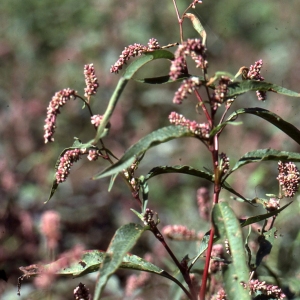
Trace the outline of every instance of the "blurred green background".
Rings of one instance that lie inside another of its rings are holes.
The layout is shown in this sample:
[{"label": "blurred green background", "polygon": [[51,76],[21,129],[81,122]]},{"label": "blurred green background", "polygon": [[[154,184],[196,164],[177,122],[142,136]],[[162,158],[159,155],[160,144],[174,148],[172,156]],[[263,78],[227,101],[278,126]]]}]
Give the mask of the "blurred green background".
[{"label": "blurred green background", "polygon": [[[125,184],[118,178],[111,193],[107,192],[109,179],[90,181],[92,176],[106,167],[107,163],[103,161],[92,163],[84,159],[75,164],[67,181],[60,185],[52,201],[44,205],[50,191],[56,159],[61,151],[72,144],[74,136],[86,142],[93,137],[94,132],[87,112],[77,100],[66,104],[58,118],[55,143],[43,145],[43,129],[47,105],[56,91],[69,87],[84,95],[83,64],[94,63],[100,87],[96,96],[91,99],[94,113],[103,113],[120,75],[109,74],[109,68],[116,60],[125,46],[135,43],[147,44],[149,38],[156,37],[161,46],[179,41],[179,30],[172,1],[62,0],[9,0],[2,0],[0,4],[0,164],[0,269],[5,270],[9,281],[0,280],[0,293],[4,299],[16,299],[17,277],[21,275],[18,267],[29,265],[46,259],[45,243],[39,231],[41,214],[47,210],[54,209],[60,213],[62,236],[60,241],[59,254],[80,243],[87,249],[105,249],[116,229],[127,222],[139,222],[129,209],[138,208]],[[300,32],[300,1],[255,0],[205,1],[195,9],[208,34],[208,50],[209,72],[211,76],[217,71],[227,71],[235,74],[241,66],[248,66],[263,58],[262,76],[268,81],[299,92],[300,77],[299,42]],[[151,86],[131,81],[126,89],[111,120],[112,126],[110,134],[105,140],[106,144],[119,158],[132,143],[153,130],[168,125],[168,114],[174,110],[191,119],[196,119],[194,97],[189,98],[180,106],[175,106],[171,100],[178,85]],[[183,224],[196,230],[206,231],[209,225],[198,217],[195,191],[202,186],[212,187],[206,182],[183,175],[162,175],[150,181],[150,206],[159,213],[162,224]],[[267,262],[279,276],[291,300],[300,297],[300,273],[299,203],[298,199],[279,216],[275,224],[280,232]],[[242,116],[243,125],[226,129],[220,141],[220,149],[230,157],[232,164],[247,151],[268,147],[298,152],[300,147],[275,128],[254,116]],[[193,140],[185,139],[170,142],[150,150],[141,165],[138,174],[145,174],[156,165],[189,164],[199,168],[211,168],[209,152]],[[248,165],[233,175],[229,183],[246,197],[264,197],[266,193],[277,193],[276,162]],[[300,128],[297,99],[269,93],[267,102],[258,102],[254,92],[240,97],[232,108],[257,106],[269,109]],[[72,299],[72,290],[82,280],[93,291],[94,275],[82,279],[58,281],[52,288],[53,299]],[[146,251],[162,252],[151,234],[146,232],[135,253],[142,256]],[[138,77],[168,74],[168,63],[154,62],[139,72]],[[190,257],[196,254],[196,243],[170,243],[179,258],[189,252]],[[35,294],[31,280],[24,280],[20,299],[43,299],[42,294]],[[121,296],[128,272],[120,272],[114,279],[119,295],[108,290],[106,294],[114,299]],[[240,217],[262,213],[263,209],[232,203]],[[184,38],[198,37],[187,19],[184,25]],[[179,8],[182,13],[190,2],[186,0],[177,0]],[[167,258],[164,252],[155,263],[164,267]],[[228,194],[222,191],[221,198],[231,201]],[[152,299],[168,299],[163,296],[152,295]]]}]

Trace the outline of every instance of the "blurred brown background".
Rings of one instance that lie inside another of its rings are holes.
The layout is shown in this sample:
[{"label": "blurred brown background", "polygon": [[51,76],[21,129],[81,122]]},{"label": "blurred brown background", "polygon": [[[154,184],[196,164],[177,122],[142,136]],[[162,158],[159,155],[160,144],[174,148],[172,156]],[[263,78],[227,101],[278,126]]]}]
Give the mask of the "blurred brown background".
[{"label": "blurred brown background", "polygon": [[[54,143],[43,145],[43,128],[47,105],[56,91],[69,87],[83,94],[84,85],[83,64],[94,63],[100,87],[96,96],[91,99],[94,113],[103,113],[120,75],[109,74],[109,68],[116,60],[125,46],[135,43],[147,44],[149,38],[156,37],[161,46],[179,41],[179,32],[172,1],[62,0],[26,0],[28,1],[6,0],[0,2],[0,238],[0,269],[6,272],[9,281],[0,280],[0,293],[4,299],[17,299],[17,277],[22,274],[17,268],[45,260],[45,243],[39,231],[41,215],[47,210],[56,210],[61,216],[61,234],[59,254],[81,243],[86,249],[105,249],[116,229],[127,222],[139,222],[129,209],[137,207],[124,183],[118,178],[111,193],[107,192],[109,179],[94,181],[89,179],[108,165],[105,161],[89,162],[84,158],[74,165],[67,181],[60,185],[55,195],[47,205],[43,204],[49,194],[54,172],[55,161],[62,150],[72,144],[74,136],[86,142],[93,137],[94,132],[87,112],[79,101],[71,101],[60,111]],[[211,76],[216,71],[227,71],[235,74],[241,66],[248,66],[261,58],[264,62],[262,73],[266,80],[300,92],[299,27],[300,1],[253,0],[205,1],[195,9],[207,32],[209,71]],[[187,118],[196,118],[195,103],[192,96],[180,106],[175,106],[171,101],[177,85],[150,86],[132,81],[127,87],[111,120],[112,130],[104,142],[119,158],[132,143],[153,130],[168,125],[168,116],[171,111],[183,112]],[[158,212],[163,225],[181,223],[197,230],[208,230],[207,224],[198,218],[196,202],[196,190],[203,185],[210,187],[208,183],[195,178],[181,175],[162,175],[150,181],[150,206]],[[253,116],[242,116],[243,126],[226,128],[220,142],[220,149],[230,157],[232,164],[247,151],[268,147],[290,151],[299,151],[299,146],[274,127]],[[277,226],[281,235],[268,261],[276,272],[290,282],[300,279],[300,262],[298,256],[300,243],[299,228],[299,203],[297,199],[277,220]],[[210,167],[209,155],[203,146],[191,139],[170,142],[150,150],[142,163],[138,174],[145,174],[156,165],[189,164],[197,168]],[[276,162],[251,165],[243,168],[228,181],[247,197],[265,197],[265,193],[277,193]],[[299,127],[298,99],[269,93],[267,102],[257,102],[254,92],[240,97],[232,108],[257,106],[269,109]],[[53,290],[53,299],[72,299],[72,290],[82,280],[93,290],[94,275],[81,279],[58,281]],[[138,77],[168,74],[168,63],[154,62],[139,72]],[[24,280],[20,299],[43,299],[42,294],[35,294],[31,280]],[[135,253],[141,255],[155,247],[155,239],[147,232]],[[179,257],[183,257],[189,248],[191,257],[196,254],[196,246],[171,243]],[[244,204],[237,207],[239,215],[250,215],[264,212]],[[125,280],[126,271],[113,278],[121,298]],[[186,39],[198,36],[187,19],[184,25]],[[181,13],[190,2],[184,0],[177,0]],[[228,193],[221,193],[222,199],[229,199]],[[297,288],[292,285],[288,289],[297,292]],[[110,299],[117,299],[113,292]]]}]

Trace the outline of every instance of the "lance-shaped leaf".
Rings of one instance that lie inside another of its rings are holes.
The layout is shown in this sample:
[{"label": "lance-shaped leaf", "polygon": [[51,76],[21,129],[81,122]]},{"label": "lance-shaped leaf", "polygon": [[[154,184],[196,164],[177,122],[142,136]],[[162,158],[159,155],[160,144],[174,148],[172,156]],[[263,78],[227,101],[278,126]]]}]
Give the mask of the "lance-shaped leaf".
[{"label": "lance-shaped leaf", "polygon": [[206,32],[200,21],[194,14],[190,13],[187,13],[183,16],[190,19],[192,23],[194,28],[202,38],[203,39],[202,41],[205,46],[206,42]]},{"label": "lance-shaped leaf", "polygon": [[124,256],[135,244],[144,231],[143,227],[137,224],[130,223],[123,226],[118,229],[115,234],[111,241],[99,270],[99,276],[97,280],[95,289],[94,300],[100,299],[100,295],[106,284],[110,276],[118,269],[122,262]]},{"label": "lance-shaped leaf", "polygon": [[124,89],[128,82],[137,71],[146,64],[154,60],[159,59],[166,59],[170,60],[174,59],[174,54],[169,51],[165,50],[154,50],[156,51],[147,52],[145,53],[130,64],[126,69],[123,75],[120,79],[110,99],[106,110],[103,116],[100,126],[98,127],[96,135],[93,142],[96,146],[106,127],[120,97]]},{"label": "lance-shaped leaf", "polygon": [[[150,170],[146,177],[145,175],[145,180],[148,180],[153,177],[161,174],[174,173],[179,173],[186,174],[194,176],[205,179],[213,183],[214,183],[214,175],[211,173],[202,170],[196,169],[190,166],[178,165],[174,165],[176,166],[162,166],[156,167]],[[227,182],[223,182],[222,185],[223,188],[239,197],[245,201],[249,203],[249,199],[246,198],[233,189]]]},{"label": "lance-shaped leaf", "polygon": [[279,209],[268,213],[251,217],[250,217],[245,220],[240,220],[242,228],[243,227],[244,227],[252,224],[261,221],[265,220],[275,215],[276,215],[289,206],[289,205],[294,202],[292,201],[290,202]]},{"label": "lance-shaped leaf", "polygon": [[300,97],[300,94],[298,93],[277,85],[275,84],[270,83],[262,81],[258,81],[244,80],[245,81],[238,82],[234,82],[230,83],[228,87],[228,91],[226,95],[227,98],[232,98],[232,97],[240,95],[249,91],[269,91],[288,96],[295,97]]},{"label": "lance-shaped leaf", "polygon": [[253,163],[261,161],[287,161],[300,162],[300,153],[281,151],[268,148],[270,149],[260,149],[253,151],[248,152],[240,158],[236,164],[233,167],[229,173],[230,174],[246,164]]},{"label": "lance-shaped leaf", "polygon": [[290,137],[296,142],[300,145],[300,131],[294,126],[288,122],[285,121],[280,117],[274,113],[268,110],[256,107],[254,108],[243,108],[238,110],[233,113],[228,117],[227,121],[235,120],[238,115],[243,114],[252,114],[264,119],[270,123],[274,125],[285,133]]},{"label": "lance-shaped leaf", "polygon": [[229,125],[233,125],[235,126],[240,125],[243,123],[241,122],[227,121],[222,123],[217,125],[217,126],[212,129],[209,135],[210,138],[214,137],[214,136],[222,130],[225,126]]},{"label": "lance-shaped leaf", "polygon": [[247,282],[249,277],[249,272],[246,261],[246,258],[241,228],[239,222],[234,213],[227,203],[222,202],[215,205],[213,209],[212,216],[213,222],[216,230],[216,234],[221,236],[222,239],[227,239],[231,250],[232,262],[223,270],[223,274],[224,278],[225,288],[228,299],[234,300],[247,299],[251,300],[249,293],[241,286],[241,282]]},{"label": "lance-shaped leaf", "polygon": [[130,147],[125,153],[120,160],[103,171],[99,174],[95,175],[93,179],[98,179],[118,173],[124,169],[130,166],[138,156],[142,154],[149,149],[155,146],[166,142],[170,140],[183,137],[187,137],[194,136],[192,132],[186,127],[182,126],[169,126],[157,130],[151,133],[144,137],[135,144]]},{"label": "lance-shaped leaf", "polygon": [[[81,258],[75,262],[74,262],[68,267],[60,267],[65,264],[66,258],[61,258],[49,264],[43,265],[31,265],[27,267],[21,267],[20,270],[24,273],[23,277],[29,277],[36,276],[40,275],[49,270],[56,270],[55,273],[60,276],[76,278],[91,273],[99,271],[99,269],[103,262],[106,254],[106,252],[99,250],[88,250],[83,252]],[[162,269],[150,262],[138,256],[131,254],[125,254],[119,267],[123,269],[128,269],[147,272],[151,273],[170,279],[178,285],[184,290],[188,296],[189,294],[184,287],[178,280],[168,273]]]},{"label": "lance-shaped leaf", "polygon": [[190,77],[197,77],[203,83],[201,84],[206,84],[206,81],[205,81],[203,76],[199,76],[186,74],[180,74],[176,80],[172,80],[169,75],[159,76],[158,77],[146,78],[138,79],[136,78],[132,79],[138,82],[150,84],[164,84],[176,82],[180,82]]}]

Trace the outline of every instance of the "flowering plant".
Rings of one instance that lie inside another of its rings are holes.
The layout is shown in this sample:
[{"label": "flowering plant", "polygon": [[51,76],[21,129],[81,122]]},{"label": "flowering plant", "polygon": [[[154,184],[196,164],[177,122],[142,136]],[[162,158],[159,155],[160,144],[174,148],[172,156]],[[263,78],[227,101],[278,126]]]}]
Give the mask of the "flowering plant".
[{"label": "flowering plant", "polygon": [[[99,85],[93,64],[86,65],[84,69],[85,83],[84,96],[69,88],[56,93],[49,104],[44,129],[44,143],[53,142],[56,120],[62,106],[72,99],[81,99],[88,110],[96,133],[93,139],[84,143],[76,138],[72,146],[62,151],[57,162],[55,175],[49,201],[58,187],[68,178],[72,165],[84,155],[91,161],[102,159],[109,162],[110,166],[94,176],[95,180],[111,176],[110,190],[117,175],[122,176],[140,210],[132,210],[141,222],[122,225],[117,231],[106,251],[93,250],[77,252],[71,260],[69,254],[48,265],[23,267],[24,274],[21,279],[31,276],[49,276],[60,275],[79,276],[93,272],[99,272],[93,299],[99,299],[110,276],[120,268],[132,269],[155,274],[169,279],[177,285],[176,295],[184,294],[186,299],[251,299],[251,295],[257,299],[282,299],[286,296],[277,285],[259,280],[258,271],[264,257],[270,253],[273,241],[276,236],[275,219],[292,201],[282,207],[281,201],[286,198],[293,198],[297,192],[300,180],[299,172],[294,162],[300,161],[300,154],[270,148],[257,150],[246,153],[231,167],[228,154],[219,151],[220,138],[225,128],[241,124],[236,121],[240,115],[251,114],[261,118],[278,128],[300,145],[300,130],[271,111],[257,107],[234,109],[229,113],[242,94],[255,90],[258,101],[265,101],[268,93],[277,93],[294,97],[300,97],[298,93],[265,81],[261,74],[263,63],[261,59],[249,67],[242,66],[235,75],[221,71],[214,74],[209,74],[206,43],[206,33],[198,18],[189,11],[202,1],[193,1],[181,16],[174,0],[174,7],[178,19],[181,42],[161,47],[156,39],[150,38],[148,45],[134,44],[125,48],[117,61],[111,68],[111,73],[117,73],[126,67],[103,115],[94,114],[92,106]],[[183,104],[189,95],[194,94],[197,100],[195,121],[190,119],[174,111],[169,114],[170,126],[160,128],[145,136],[129,148],[121,158],[116,157],[105,141],[110,129],[110,119],[127,84],[131,79],[150,84],[172,84],[180,81],[180,85],[174,95],[173,103],[178,105]],[[213,194],[206,188],[200,187],[197,192],[197,202],[199,209],[199,216],[210,224],[210,229],[205,233],[199,233],[182,225],[168,225],[160,229],[158,213],[151,208],[148,181],[155,176],[167,173],[181,173],[207,180],[213,187]],[[202,143],[211,155],[211,170],[182,165],[170,166],[155,166],[146,174],[137,176],[136,172],[148,150],[165,142],[186,137]],[[277,161],[279,173],[277,179],[279,183],[279,194],[267,194],[267,198],[250,198],[233,188],[227,181],[230,176],[245,165],[262,161]],[[140,238],[145,231],[150,231],[165,249],[175,265],[176,271],[168,272],[154,264],[152,255],[142,258],[128,253]],[[157,59],[163,59],[171,62],[167,75],[151,78],[137,79],[133,77],[139,69]],[[188,254],[180,260],[168,244],[167,239],[190,241],[201,241],[197,247],[197,255],[191,259]],[[255,208],[262,206],[266,213],[239,219],[231,207],[236,200]],[[144,275],[132,277],[128,282],[125,294],[131,296],[144,285],[149,276]],[[184,40],[182,24],[188,19],[199,34],[199,38]],[[90,295],[85,285],[81,284],[74,291],[75,299],[90,299]],[[234,195],[231,201],[220,201],[220,192],[225,189]],[[251,230],[255,231],[258,240],[256,249],[250,248],[250,236]],[[196,74],[190,74],[190,61],[194,68],[201,70]],[[244,239],[242,228],[249,228],[249,234]],[[195,266],[200,260],[204,262],[199,271]],[[254,225],[262,220],[263,224],[260,229]],[[174,54],[168,50],[171,47],[177,47]],[[204,116],[204,122],[199,122],[201,112]],[[134,57],[138,57],[130,65],[129,61]],[[181,279],[176,278],[177,273],[182,275]]]}]

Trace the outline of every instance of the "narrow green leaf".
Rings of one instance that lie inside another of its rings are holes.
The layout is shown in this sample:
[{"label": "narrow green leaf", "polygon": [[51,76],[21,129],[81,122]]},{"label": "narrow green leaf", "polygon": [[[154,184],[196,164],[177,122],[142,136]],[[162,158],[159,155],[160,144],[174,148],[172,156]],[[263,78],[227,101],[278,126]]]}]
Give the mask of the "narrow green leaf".
[{"label": "narrow green leaf", "polygon": [[276,215],[289,206],[289,205],[294,202],[292,201],[290,202],[279,209],[268,213],[251,217],[248,218],[248,219],[241,221],[241,226],[244,227],[252,224],[261,221],[265,220],[275,215]]},{"label": "narrow green leaf", "polygon": [[142,213],[146,213],[145,212],[147,208],[149,192],[149,189],[148,182],[146,181],[144,176],[140,176],[139,179],[139,183],[141,188],[142,194]]},{"label": "narrow green leaf", "polygon": [[160,59],[164,59],[173,60],[174,58],[174,54],[168,50],[164,50],[160,49],[162,50],[157,50],[149,52],[143,53],[144,54],[140,57],[139,57],[128,66],[125,71],[123,75],[124,78],[128,80],[132,78],[135,73],[143,66],[153,60]]},{"label": "narrow green leaf", "polygon": [[224,122],[220,124],[213,128],[209,135],[210,138],[214,137],[218,132],[226,126],[229,125],[233,125],[235,126],[240,125],[243,123],[241,122],[227,121],[225,122]]},{"label": "narrow green leaf", "polygon": [[100,173],[95,175],[93,179],[98,179],[118,173],[124,169],[125,169],[131,165],[137,157],[149,149],[155,146],[168,141],[174,139],[182,137],[187,137],[194,136],[188,128],[181,126],[169,126],[157,130],[151,133],[144,137],[135,144],[130,147],[125,153],[121,159],[113,165],[112,165]]},{"label": "narrow green leaf", "polygon": [[228,299],[234,300],[238,300],[242,299],[246,300],[251,298],[247,290],[246,290],[241,286],[241,282],[247,282],[249,277],[249,271],[246,262],[246,258],[241,228],[238,220],[232,210],[226,202],[222,202],[215,205],[213,209],[212,216],[213,222],[216,229],[216,234],[221,236],[222,239],[227,239],[229,242],[232,258],[232,263],[226,267],[223,272],[225,287],[226,292]]},{"label": "narrow green leaf", "polygon": [[236,111],[228,117],[227,121],[235,120],[238,115],[247,113],[248,114],[252,114],[264,119],[270,123],[274,125],[285,133],[290,137],[296,142],[300,145],[300,131],[294,126],[288,122],[285,121],[280,117],[274,113],[262,108],[254,107],[256,108],[243,108]]},{"label": "narrow green leaf", "polygon": [[[194,176],[205,179],[213,183],[214,183],[214,175],[207,171],[204,171],[196,169],[190,166],[174,165],[176,166],[162,166],[156,167],[150,170],[146,177],[145,175],[145,180],[148,180],[153,177],[161,174],[174,173],[179,173],[186,174]],[[247,202],[251,202],[250,201],[236,191],[226,182],[222,183],[222,187]]]},{"label": "narrow green leaf", "polygon": [[245,81],[238,82],[234,82],[230,83],[228,87],[228,91],[226,95],[227,98],[232,98],[232,97],[240,95],[249,91],[258,91],[256,90],[265,91],[269,91],[288,96],[295,97],[300,97],[300,94],[298,93],[277,85],[270,83],[262,81],[258,81],[244,80]]},{"label": "narrow green leaf", "polygon": [[116,178],[118,174],[114,174],[113,176],[112,174],[110,181],[108,189],[109,193],[111,191]]},{"label": "narrow green leaf", "polygon": [[[48,269],[55,270],[57,275],[75,278],[76,277],[80,277],[87,274],[99,271],[99,269],[105,258],[106,252],[98,250],[88,250],[83,252],[82,257],[77,261],[73,263],[68,267],[58,268],[63,264],[60,262],[65,260],[65,258],[61,258],[56,261],[49,264],[43,265],[37,265],[33,268],[27,267],[22,267],[21,270],[22,271],[30,276],[36,276],[48,270]],[[173,280],[172,276],[162,269],[138,256],[127,253],[123,258],[119,268],[125,269],[129,269],[148,272],[153,273]]]},{"label": "narrow green leaf", "polygon": [[229,174],[230,174],[245,165],[251,163],[259,162],[260,161],[280,161],[278,160],[285,161],[300,162],[300,153],[281,151],[273,149],[267,148],[269,149],[260,149],[253,151],[248,152],[239,159],[239,160],[230,171]]},{"label": "narrow green leaf", "polygon": [[130,64],[126,69],[123,75],[120,79],[110,99],[106,110],[103,116],[100,126],[98,127],[96,135],[92,144],[96,145],[101,137],[103,136],[103,132],[105,129],[109,121],[119,99],[124,89],[128,82],[137,71],[146,64],[153,60],[160,59],[167,59],[171,60],[174,59],[174,54],[169,51],[165,50],[157,50],[145,53]]},{"label": "narrow green leaf", "polygon": [[110,243],[105,256],[103,262],[100,267],[98,280],[97,280],[95,289],[94,300],[100,299],[101,293],[105,286],[109,278],[120,266],[126,253],[134,246],[136,242],[142,234],[145,228],[137,224],[130,223],[123,226],[118,229]]},{"label": "narrow green leaf", "polygon": [[169,75],[154,77],[152,78],[132,79],[138,82],[149,84],[164,84],[176,82],[180,82],[190,77],[197,77],[201,80],[202,84],[205,84],[207,82],[205,81],[203,76],[196,76],[184,74],[180,74],[176,80],[171,80]]},{"label": "narrow green leaf", "polygon": [[186,13],[185,15],[184,13],[184,17],[186,17],[190,19],[194,28],[197,32],[202,38],[203,43],[205,46],[206,42],[206,32],[200,21],[194,14],[190,13]]}]

